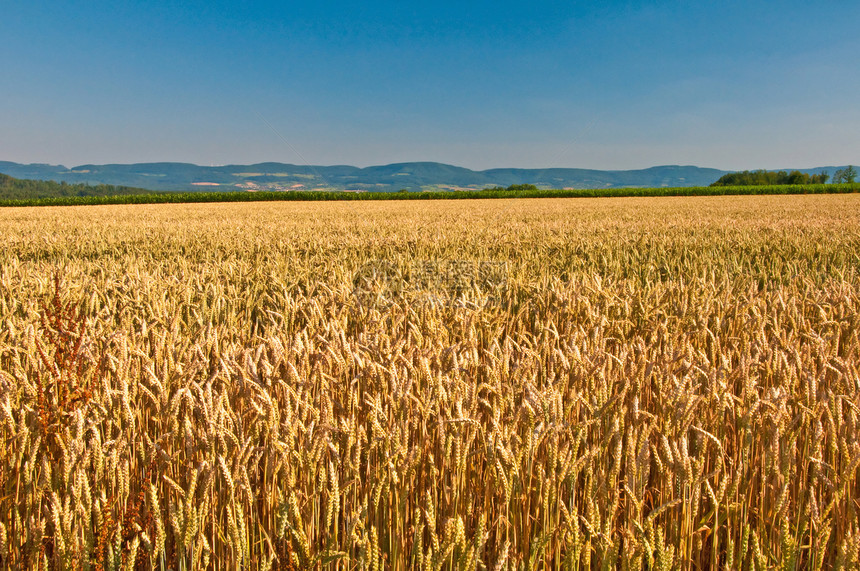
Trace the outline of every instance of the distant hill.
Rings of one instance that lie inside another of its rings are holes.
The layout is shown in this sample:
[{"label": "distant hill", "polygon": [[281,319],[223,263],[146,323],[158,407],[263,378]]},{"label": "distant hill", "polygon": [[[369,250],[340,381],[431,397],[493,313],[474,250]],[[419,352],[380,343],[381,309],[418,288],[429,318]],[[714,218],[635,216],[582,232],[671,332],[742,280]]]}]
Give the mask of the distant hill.
[{"label": "distant hill", "polygon": [[[588,189],[638,187],[675,187],[708,186],[730,171],[690,166],[658,166],[645,169],[611,171],[567,168],[533,169],[500,168],[480,171],[434,162],[411,162],[361,168],[347,165],[327,166],[297,165],[271,162],[248,165],[232,165],[208,167],[185,163],[159,163],[84,165],[68,168],[62,165],[24,164],[0,161],[0,172],[22,179],[37,179],[78,184],[127,186],[159,191],[200,191],[331,190],[360,190],[395,191],[404,188],[411,190],[459,190],[532,183],[542,189],[563,188]],[[800,171],[814,175],[826,169],[832,174],[838,167],[820,167]]]},{"label": "distant hill", "polygon": [[20,180],[4,174],[0,174],[0,200],[46,198],[81,196],[109,196],[139,194],[148,194],[152,192],[145,189],[102,184],[98,185],[79,184],[70,184],[63,182],[36,180]]}]

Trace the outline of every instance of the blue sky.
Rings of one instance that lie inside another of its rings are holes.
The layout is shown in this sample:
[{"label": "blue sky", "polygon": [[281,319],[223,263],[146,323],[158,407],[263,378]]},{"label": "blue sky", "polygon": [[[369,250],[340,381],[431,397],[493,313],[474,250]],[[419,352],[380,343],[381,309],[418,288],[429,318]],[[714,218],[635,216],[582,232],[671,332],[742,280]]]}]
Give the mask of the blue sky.
[{"label": "blue sky", "polygon": [[369,165],[422,160],[444,162],[479,169],[497,167],[567,167],[624,169],[666,164],[693,164],[727,169],[805,167],[860,163],[860,1],[665,1],[621,2],[390,1],[242,2],[233,1],[137,2],[0,0],[0,160],[76,165],[88,163],[171,161],[218,164],[276,161],[292,163]]}]

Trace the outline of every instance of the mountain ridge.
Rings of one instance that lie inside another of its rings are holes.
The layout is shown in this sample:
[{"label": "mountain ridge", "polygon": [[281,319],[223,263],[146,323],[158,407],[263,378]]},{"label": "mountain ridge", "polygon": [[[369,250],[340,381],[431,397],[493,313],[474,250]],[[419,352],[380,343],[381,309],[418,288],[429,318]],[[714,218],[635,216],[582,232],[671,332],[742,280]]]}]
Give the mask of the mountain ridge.
[{"label": "mountain ridge", "polygon": [[[431,161],[404,162],[363,167],[347,165],[300,165],[276,162],[265,162],[243,165],[200,166],[192,163],[172,162],[86,164],[70,167],[42,163],[24,164],[0,160],[0,173],[27,180],[48,180],[73,184],[102,184],[135,187],[156,191],[222,190],[227,191],[290,190],[355,190],[394,191],[405,188],[409,190],[461,190],[517,184],[533,184],[541,188],[561,188],[594,189],[598,188],[707,186],[731,171],[688,165],[660,165],[643,169],[609,170],[574,168],[498,168],[479,170]],[[812,174],[828,171],[832,174],[838,167],[817,167],[810,169],[790,169]]]}]

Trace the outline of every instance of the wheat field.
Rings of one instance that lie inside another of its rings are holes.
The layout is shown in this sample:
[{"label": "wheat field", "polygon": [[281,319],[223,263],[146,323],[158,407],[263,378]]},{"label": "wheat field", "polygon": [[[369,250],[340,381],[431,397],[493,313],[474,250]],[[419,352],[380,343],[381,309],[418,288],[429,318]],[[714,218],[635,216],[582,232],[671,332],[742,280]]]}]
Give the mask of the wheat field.
[{"label": "wheat field", "polygon": [[775,197],[485,200],[444,202],[286,203],[11,208],[0,210],[0,564],[7,569],[336,569],[340,570],[605,569],[854,569],[860,561],[860,195]]}]

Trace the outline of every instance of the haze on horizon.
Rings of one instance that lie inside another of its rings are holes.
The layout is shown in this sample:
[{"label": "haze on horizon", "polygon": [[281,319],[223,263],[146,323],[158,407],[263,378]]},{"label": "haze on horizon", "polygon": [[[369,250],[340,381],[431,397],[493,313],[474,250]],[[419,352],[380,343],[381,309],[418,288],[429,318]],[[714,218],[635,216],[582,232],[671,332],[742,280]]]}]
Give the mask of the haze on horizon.
[{"label": "haze on horizon", "polygon": [[514,2],[498,1],[407,3],[382,0],[359,3],[338,1],[260,2],[213,1],[108,3],[104,0],[6,2],[0,20],[0,160],[67,165],[175,161],[211,165],[273,161],[298,164],[363,166],[412,161],[438,161],[479,170],[496,167],[626,169],[682,163],[723,169],[800,168],[860,163],[860,107],[855,103],[860,82],[860,4],[853,1],[705,1]]}]

